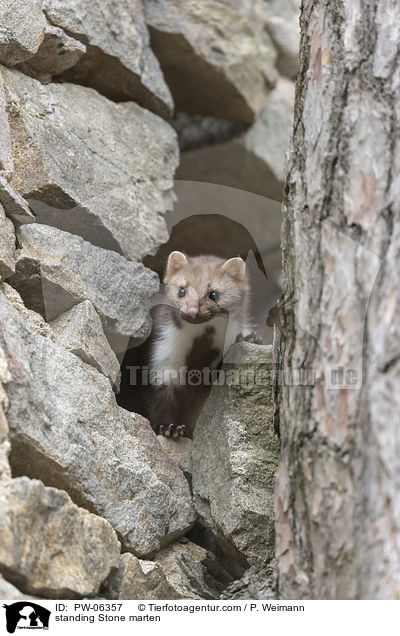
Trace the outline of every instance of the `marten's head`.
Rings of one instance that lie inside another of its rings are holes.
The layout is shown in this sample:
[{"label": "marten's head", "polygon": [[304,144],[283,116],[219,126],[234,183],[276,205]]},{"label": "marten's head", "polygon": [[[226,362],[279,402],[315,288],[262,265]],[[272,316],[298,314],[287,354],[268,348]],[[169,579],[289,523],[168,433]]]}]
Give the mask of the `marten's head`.
[{"label": "marten's head", "polygon": [[234,312],[241,304],[248,289],[245,262],[239,257],[226,260],[214,256],[208,255],[189,257],[178,251],[173,251],[169,256],[164,280],[168,302],[179,311],[182,319],[195,324],[205,322],[219,314]]}]

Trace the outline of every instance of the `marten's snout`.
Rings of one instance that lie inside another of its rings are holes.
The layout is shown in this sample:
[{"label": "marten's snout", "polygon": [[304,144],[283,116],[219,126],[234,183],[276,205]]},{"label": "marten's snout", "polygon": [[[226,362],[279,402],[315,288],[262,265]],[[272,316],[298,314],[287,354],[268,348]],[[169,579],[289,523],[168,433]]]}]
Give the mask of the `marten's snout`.
[{"label": "marten's snout", "polygon": [[181,310],[180,314],[183,320],[189,323],[194,324],[200,324],[207,321],[212,317],[211,312],[207,311],[202,311],[197,308],[193,306],[189,306],[187,309]]}]

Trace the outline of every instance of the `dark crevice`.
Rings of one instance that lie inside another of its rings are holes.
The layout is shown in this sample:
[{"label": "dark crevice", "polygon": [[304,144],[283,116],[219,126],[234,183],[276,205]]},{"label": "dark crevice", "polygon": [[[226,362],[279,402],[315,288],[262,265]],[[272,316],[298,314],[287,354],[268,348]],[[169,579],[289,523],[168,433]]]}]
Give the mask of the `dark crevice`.
[{"label": "dark crevice", "polygon": [[212,553],[225,572],[229,574],[230,580],[226,580],[226,585],[236,579],[240,579],[248,568],[249,565],[242,555],[233,547],[229,548],[225,538],[223,544],[213,532],[212,532],[199,520],[186,535],[189,540]]}]

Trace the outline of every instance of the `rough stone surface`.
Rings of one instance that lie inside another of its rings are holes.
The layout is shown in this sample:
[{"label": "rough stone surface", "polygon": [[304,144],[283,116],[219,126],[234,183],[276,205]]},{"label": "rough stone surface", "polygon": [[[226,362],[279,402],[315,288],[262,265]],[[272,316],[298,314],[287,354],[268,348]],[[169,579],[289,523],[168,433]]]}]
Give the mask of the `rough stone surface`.
[{"label": "rough stone surface", "polygon": [[175,598],[216,598],[222,587],[214,577],[227,577],[220,566],[216,563],[215,557],[209,552],[203,548],[190,542],[182,544],[178,543],[171,546],[160,552],[157,556],[156,560],[164,572],[171,590],[176,594]]},{"label": "rough stone surface", "polygon": [[275,45],[278,52],[277,66],[281,73],[295,80],[297,72],[300,35],[299,19],[300,9],[300,4],[299,0],[269,0],[268,4],[263,2],[266,6],[264,15],[265,27]]},{"label": "rough stone surface", "polygon": [[13,112],[10,122],[13,139],[13,153],[15,168],[10,184],[28,200],[39,221],[79,235],[94,244],[121,253],[131,259],[141,259],[143,255],[153,250],[168,237],[163,214],[170,201],[173,174],[176,166],[178,153],[176,135],[172,128],[163,120],[133,103],[114,104],[91,89],[80,86],[63,84],[51,84],[47,86],[19,72],[3,69],[8,108]]},{"label": "rough stone surface", "polygon": [[119,363],[105,336],[100,318],[91,302],[86,300],[60,315],[51,325],[54,333],[54,340],[60,346],[77,355],[80,359],[96,368],[114,384],[119,375]]},{"label": "rough stone surface", "polygon": [[150,332],[149,299],[158,288],[158,280],[155,274],[138,263],[130,262],[118,254],[92,245],[79,237],[45,225],[33,224],[20,227],[17,234],[22,247],[17,253],[16,273],[9,281],[18,290],[27,306],[51,321],[76,304],[88,300],[93,304],[102,321],[105,332],[116,351],[123,351],[130,337],[142,341]]},{"label": "rough stone surface", "polygon": [[256,566],[249,568],[240,580],[235,581],[225,589],[220,598],[234,600],[245,600],[249,599],[260,600],[277,600],[276,564],[274,563],[261,568]]},{"label": "rough stone surface", "polygon": [[[215,253],[223,257],[247,255],[254,305],[251,312],[260,328],[280,292],[279,229],[284,157],[292,115],[293,85],[278,74],[293,78],[296,71],[297,0],[72,0],[0,0],[0,115],[0,597],[24,599],[24,595],[164,599],[196,599],[227,598],[275,598],[278,578],[274,574],[271,499],[276,441],[271,428],[270,387],[214,387],[194,444],[195,490],[193,506],[191,441],[157,438],[144,418],[118,408],[111,386],[118,371],[117,355],[129,344],[140,344],[150,332],[149,307],[167,258],[170,249]],[[254,368],[264,349],[240,345],[224,368]],[[391,74],[394,40],[380,36],[376,42],[378,77]],[[330,68],[330,45],[312,40],[310,55],[322,81]],[[293,561],[283,542],[279,543],[281,584]],[[183,157],[172,195],[173,178],[178,158],[178,140]],[[174,108],[170,87],[178,104],[172,125],[166,122]],[[394,338],[386,346],[387,356],[397,356]],[[311,145],[325,142],[322,125],[320,138],[309,135]],[[105,541],[91,526],[107,529]],[[356,68],[367,68],[373,58],[372,54]],[[379,50],[385,51],[389,62],[382,66]],[[311,110],[310,121],[319,121],[317,112]],[[313,165],[306,176],[311,189]],[[272,286],[264,286],[265,269]],[[356,224],[361,212],[351,211]],[[153,53],[145,18],[150,26]],[[382,321],[390,311],[383,306]]]},{"label": "rough stone surface", "polygon": [[153,599],[172,598],[170,586],[162,569],[155,561],[141,560],[132,554],[128,553],[121,554],[119,568],[115,575],[108,580],[103,588],[102,593],[105,597],[111,599],[126,600],[145,599],[149,600]]},{"label": "rough stone surface", "polygon": [[176,464],[162,450],[147,420],[118,408],[109,382],[103,375],[45,337],[31,331],[22,317],[0,292],[0,343],[6,354],[12,378],[7,385],[9,404],[7,415],[12,447],[10,461],[14,475],[26,474],[33,478],[41,479],[47,485],[66,490],[76,503],[107,519],[118,532],[125,547],[141,556],[148,556],[182,535],[190,528],[195,518],[186,479]]},{"label": "rough stone surface", "polygon": [[[10,450],[10,444],[7,438],[4,438],[0,443],[0,484],[11,479],[11,471],[8,459]],[[4,427],[5,417],[1,406],[0,419],[0,435],[2,438],[2,434],[1,429]]]},{"label": "rough stone surface", "polygon": [[15,270],[15,262],[14,258],[15,244],[15,236],[14,227],[12,221],[6,217],[3,206],[0,203],[0,279],[8,278]]},{"label": "rough stone surface", "polygon": [[42,41],[46,25],[46,20],[42,10],[42,0],[16,0],[12,2],[8,0],[0,0],[0,14],[1,18],[0,33],[0,62],[9,65],[13,65],[20,63],[33,56],[37,51]]},{"label": "rough stone surface", "polygon": [[25,592],[56,598],[70,598],[95,595],[112,569],[118,566],[120,546],[115,532],[107,521],[76,506],[65,492],[52,488],[46,488],[41,481],[21,477],[9,481],[3,485],[0,494],[0,532],[2,539],[0,543],[0,571],[12,582]]},{"label": "rough stone surface", "polygon": [[250,564],[259,564],[269,560],[274,556],[274,523],[273,500],[274,485],[279,451],[279,441],[273,430],[272,369],[272,347],[242,343],[232,347],[222,368],[228,381],[229,373],[232,381],[231,385],[214,385],[196,426],[192,447],[193,491],[198,500],[198,509],[206,525],[215,525],[229,544]]},{"label": "rough stone surface", "polygon": [[6,419],[4,412],[4,406],[0,404],[0,484],[11,479],[11,471],[8,459],[9,454],[10,450],[10,444],[8,440],[8,427]]},{"label": "rough stone surface", "polygon": [[10,133],[7,110],[7,106],[2,78],[0,73],[0,193],[1,191],[1,183],[3,180],[2,174],[10,176],[13,169],[13,164],[11,150],[11,140]]},{"label": "rough stone surface", "polygon": [[46,337],[53,337],[53,332],[50,326],[41,315],[36,312],[25,307],[21,297],[17,291],[7,283],[3,283],[0,288],[11,305],[20,313],[27,324],[30,330],[35,332],[40,335]]},{"label": "rough stone surface", "polygon": [[8,407],[9,404],[8,397],[5,390],[5,385],[10,382],[12,377],[8,365],[7,358],[1,346],[0,348],[0,484],[10,479],[11,479],[11,471],[8,459],[10,448],[10,444],[8,438],[8,424],[5,415],[5,411]]},{"label": "rough stone surface", "polygon": [[299,20],[300,8],[300,0],[219,0],[219,1],[237,11],[249,22],[257,36],[258,40],[262,42],[266,32],[270,36],[277,50],[277,67],[282,74],[294,79],[296,75],[300,34]]},{"label": "rough stone surface", "polygon": [[[284,176],[284,161],[293,120],[294,84],[285,78],[280,78],[275,88],[271,91],[264,108],[254,125],[246,132],[228,141],[205,146],[183,152],[181,161],[176,178],[214,183],[239,188],[277,200],[282,200]],[[198,128],[202,125],[199,121]]]},{"label": "rough stone surface", "polygon": [[0,176],[0,202],[3,206],[8,217],[13,221],[16,226],[35,222],[35,217],[29,208],[28,204],[20,194],[13,189],[4,177]]},{"label": "rough stone surface", "polygon": [[237,12],[219,2],[210,0],[200,3],[190,0],[145,0],[145,14],[152,38],[152,46],[160,62],[173,95],[177,108],[189,113],[208,115],[251,123],[262,109],[269,90],[276,80],[275,61],[275,51],[272,43],[262,46],[248,22]]},{"label": "rough stone surface", "polygon": [[121,556],[119,570],[107,583],[106,590],[106,597],[116,599],[144,599],[148,600],[167,599],[208,599],[217,598],[222,585],[213,577],[221,574],[222,569],[215,565],[215,557],[203,548],[188,541],[184,543],[177,543],[159,552],[154,561],[139,560],[131,554],[126,553]]},{"label": "rough stone surface", "polygon": [[61,29],[50,24],[48,24],[45,31],[44,38],[36,54],[26,62],[19,66],[20,70],[44,83],[50,82],[53,76],[57,76],[75,65],[86,51],[86,46],[79,41],[69,36]]},{"label": "rough stone surface", "polygon": [[81,40],[87,46],[87,53],[68,75],[69,80],[90,86],[116,101],[135,101],[161,115],[168,117],[172,111],[173,105],[171,96],[160,69],[159,64],[149,45],[149,35],[144,20],[141,0],[122,0],[110,2],[106,0],[96,0],[89,3],[83,3],[79,0],[44,0],[44,6],[47,15],[52,23],[64,29],[74,37]]},{"label": "rough stone surface", "polygon": [[187,477],[191,475],[192,471],[191,462],[191,450],[192,440],[184,437],[176,439],[166,437],[159,435],[158,439],[164,451],[167,452],[170,457],[175,460]]},{"label": "rough stone surface", "polygon": [[[0,405],[4,410],[8,408],[9,401],[3,385],[4,385],[11,381],[12,376],[9,369],[7,357],[3,349],[0,346]],[[7,438],[8,428],[7,423],[4,418],[2,418],[0,428],[0,437],[2,441]],[[5,283],[1,286],[4,287]]]}]

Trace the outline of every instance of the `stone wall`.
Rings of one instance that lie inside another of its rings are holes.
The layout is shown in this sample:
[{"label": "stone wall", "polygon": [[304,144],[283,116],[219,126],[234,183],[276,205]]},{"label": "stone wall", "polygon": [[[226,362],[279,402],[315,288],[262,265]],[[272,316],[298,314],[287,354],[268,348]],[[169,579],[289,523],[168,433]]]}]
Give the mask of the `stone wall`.
[{"label": "stone wall", "polygon": [[[297,6],[290,1],[176,0],[89,0],[15,0],[11,5],[0,2],[0,598],[24,598],[25,594],[46,598],[217,598],[229,585],[235,595],[249,583],[232,583],[250,567],[257,572],[271,566],[274,553],[272,496],[279,443],[273,430],[271,384],[213,388],[192,442],[158,439],[145,419],[116,405],[119,378],[119,361],[127,347],[140,345],[151,332],[149,310],[157,291],[164,258],[173,243],[192,254],[199,250],[230,256],[253,253],[254,310],[263,331],[266,307],[279,293],[279,202],[283,185],[283,165],[292,117],[293,87],[298,48]],[[271,365],[271,347],[243,344],[235,346],[226,368],[268,369]]]}]

